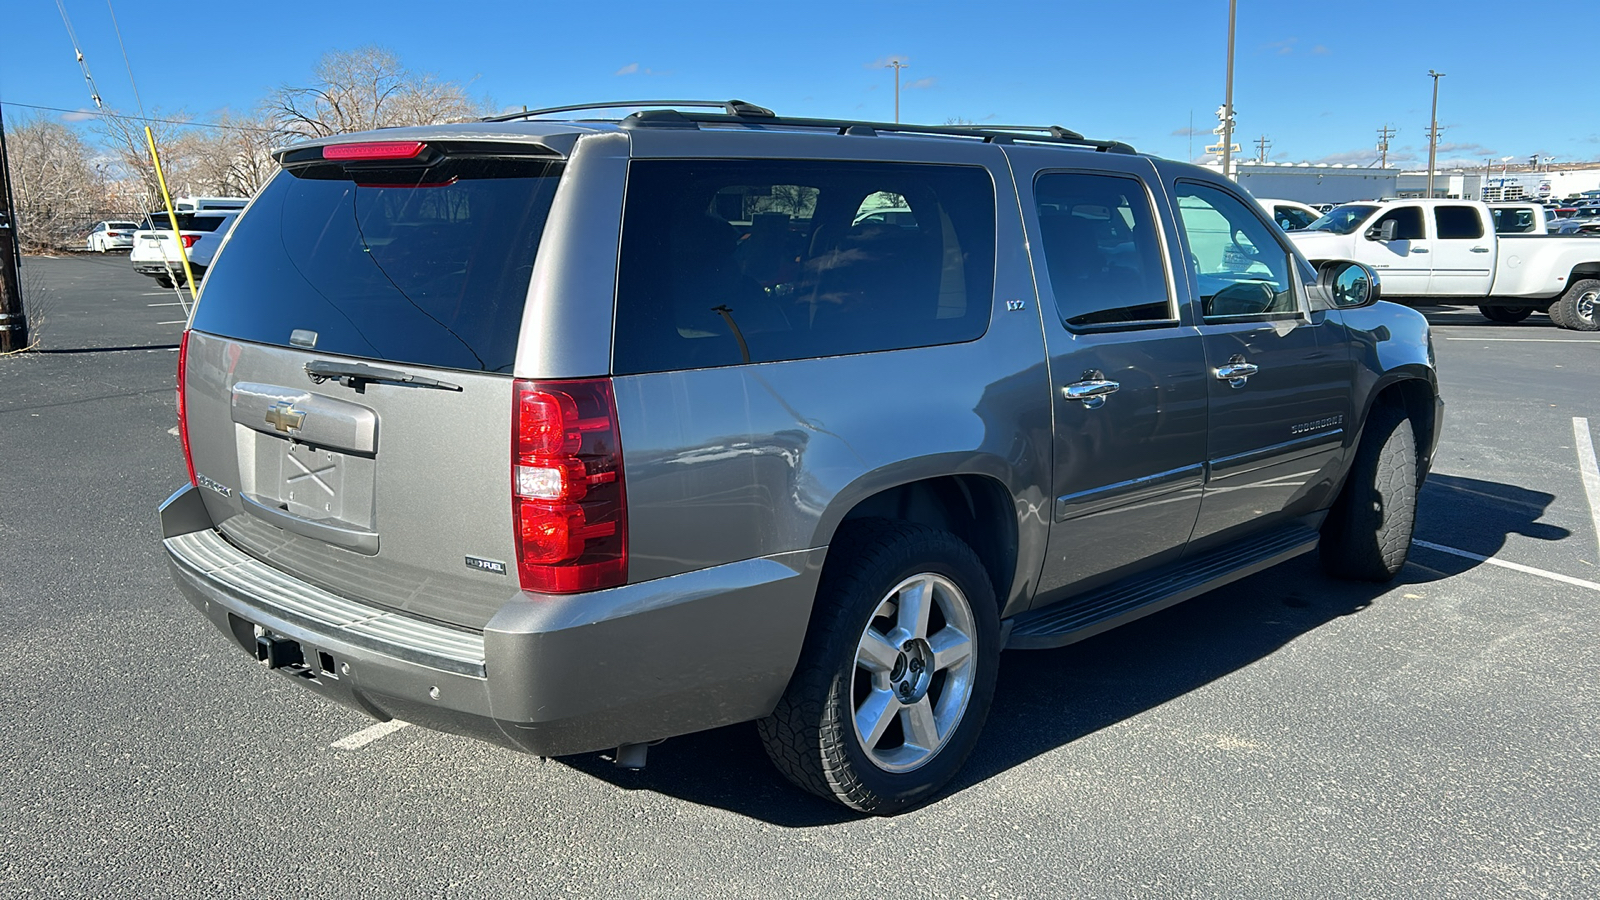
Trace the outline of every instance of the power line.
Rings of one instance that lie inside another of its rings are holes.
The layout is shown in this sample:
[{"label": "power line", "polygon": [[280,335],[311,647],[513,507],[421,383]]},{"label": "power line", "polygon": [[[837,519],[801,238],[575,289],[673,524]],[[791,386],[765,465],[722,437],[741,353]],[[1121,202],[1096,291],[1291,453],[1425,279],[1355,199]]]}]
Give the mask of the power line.
[{"label": "power line", "polygon": [[191,127],[210,128],[239,131],[248,131],[269,134],[279,134],[275,129],[238,125],[198,122],[143,116],[127,115],[101,110],[70,109],[8,101],[0,101],[5,106],[78,115],[93,116],[149,123],[157,123]]},{"label": "power line", "polygon": [[141,115],[146,114],[133,74],[132,68],[114,11],[111,0],[106,0],[107,7],[125,64],[137,107]]},{"label": "power line", "polygon": [[103,108],[103,102],[74,29],[62,0],[55,1],[75,52],[76,58],[90,91],[91,97],[97,108]]}]

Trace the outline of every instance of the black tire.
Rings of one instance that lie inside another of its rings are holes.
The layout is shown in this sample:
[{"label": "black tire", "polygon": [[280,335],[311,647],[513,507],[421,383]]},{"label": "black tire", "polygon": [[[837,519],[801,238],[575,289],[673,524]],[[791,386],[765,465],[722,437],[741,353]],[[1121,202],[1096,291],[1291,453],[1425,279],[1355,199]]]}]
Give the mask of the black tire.
[{"label": "black tire", "polygon": [[[845,523],[832,542],[800,660],[788,688],[772,714],[756,723],[766,751],[777,768],[798,787],[856,810],[879,815],[895,814],[928,800],[957,773],[975,745],[989,710],[998,669],[998,608],[989,576],[972,550],[953,535],[931,527],[873,519]],[[913,609],[895,588],[928,585],[923,597],[932,612],[922,618],[922,636],[899,627],[901,610]],[[858,711],[866,719],[877,708],[877,738],[864,740],[857,725]],[[966,647],[970,654],[954,663],[948,650],[943,668],[932,647]],[[894,655],[892,668],[885,658],[874,675],[872,647]],[[910,740],[919,728],[937,744],[931,751]]]},{"label": "black tire", "polygon": [[174,281],[170,278],[164,275],[155,276],[156,283],[163,288],[170,288],[174,287]]},{"label": "black tire", "polygon": [[1479,310],[1487,318],[1495,322],[1510,324],[1518,323],[1529,317],[1533,311],[1532,307],[1522,306],[1491,306],[1479,305]]},{"label": "black tire", "polygon": [[1585,332],[1600,331],[1600,279],[1583,279],[1572,283],[1564,294],[1551,305],[1552,317],[1564,328]]},{"label": "black tire", "polygon": [[1399,406],[1380,402],[1370,412],[1354,462],[1343,488],[1321,529],[1320,557],[1324,571],[1336,578],[1380,582],[1391,581],[1405,564],[1411,543],[1415,517],[1419,470],[1418,455],[1412,423]]},{"label": "black tire", "polygon": [[1562,309],[1561,298],[1558,297],[1550,304],[1546,310],[1547,315],[1558,327],[1565,328],[1567,327],[1562,316]]}]

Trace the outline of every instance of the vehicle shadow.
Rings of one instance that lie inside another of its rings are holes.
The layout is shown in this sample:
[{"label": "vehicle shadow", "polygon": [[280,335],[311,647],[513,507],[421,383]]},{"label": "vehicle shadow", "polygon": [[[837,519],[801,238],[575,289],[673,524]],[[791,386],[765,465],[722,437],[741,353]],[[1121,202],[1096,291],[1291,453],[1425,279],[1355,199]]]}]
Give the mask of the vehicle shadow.
[{"label": "vehicle shadow", "polygon": [[[1469,559],[1433,554],[1427,567],[1408,563],[1395,581],[1384,585],[1339,581],[1323,575],[1314,552],[1113,631],[1058,650],[1004,653],[994,705],[977,748],[944,796],[961,792],[1085,736],[1159,706],[1239,670],[1332,621],[1361,612],[1387,595],[1400,596],[1409,585],[1436,581],[1480,565]],[[625,790],[647,790],[786,827],[803,828],[841,823],[857,815],[790,786],[769,763],[752,724],[747,723],[673,739],[651,750],[648,767],[638,772],[615,768],[609,754],[586,754],[557,761]],[[1487,556],[1497,551],[1510,533],[1554,541],[1568,535],[1566,529],[1537,522],[1554,496],[1513,486],[1433,474],[1420,499],[1419,532],[1432,541]]]},{"label": "vehicle shadow", "polygon": [[1422,313],[1431,326],[1479,327],[1495,329],[1510,328],[1544,328],[1562,330],[1546,314],[1534,312],[1520,322],[1514,323],[1495,322],[1484,316],[1475,305],[1450,306],[1400,300],[1395,302],[1401,302]]}]

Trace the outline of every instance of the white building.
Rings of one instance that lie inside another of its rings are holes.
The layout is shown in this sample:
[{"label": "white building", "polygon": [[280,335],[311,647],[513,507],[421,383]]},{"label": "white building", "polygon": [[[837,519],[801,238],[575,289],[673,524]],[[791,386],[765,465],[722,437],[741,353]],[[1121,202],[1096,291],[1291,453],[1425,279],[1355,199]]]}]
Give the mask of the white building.
[{"label": "white building", "polygon": [[[1232,165],[1238,183],[1256,197],[1292,200],[1310,204],[1339,203],[1396,196],[1397,169],[1335,164],[1235,161]],[[1209,165],[1212,169],[1220,171],[1220,165]]]}]

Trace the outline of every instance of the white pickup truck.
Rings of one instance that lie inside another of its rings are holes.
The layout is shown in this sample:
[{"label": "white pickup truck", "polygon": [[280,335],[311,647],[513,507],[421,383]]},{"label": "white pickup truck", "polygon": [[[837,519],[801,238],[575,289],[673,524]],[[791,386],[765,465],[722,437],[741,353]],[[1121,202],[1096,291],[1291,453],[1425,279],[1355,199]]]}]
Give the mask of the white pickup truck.
[{"label": "white pickup truck", "polygon": [[1348,258],[1365,263],[1378,273],[1385,297],[1425,298],[1436,302],[1477,304],[1485,316],[1499,322],[1519,322],[1534,311],[1546,311],[1559,326],[1582,331],[1600,330],[1596,306],[1600,296],[1600,239],[1534,234],[1495,234],[1490,207],[1482,202],[1458,200],[1389,200],[1352,203],[1336,207],[1308,228],[1288,233],[1290,238],[1311,262]]}]

